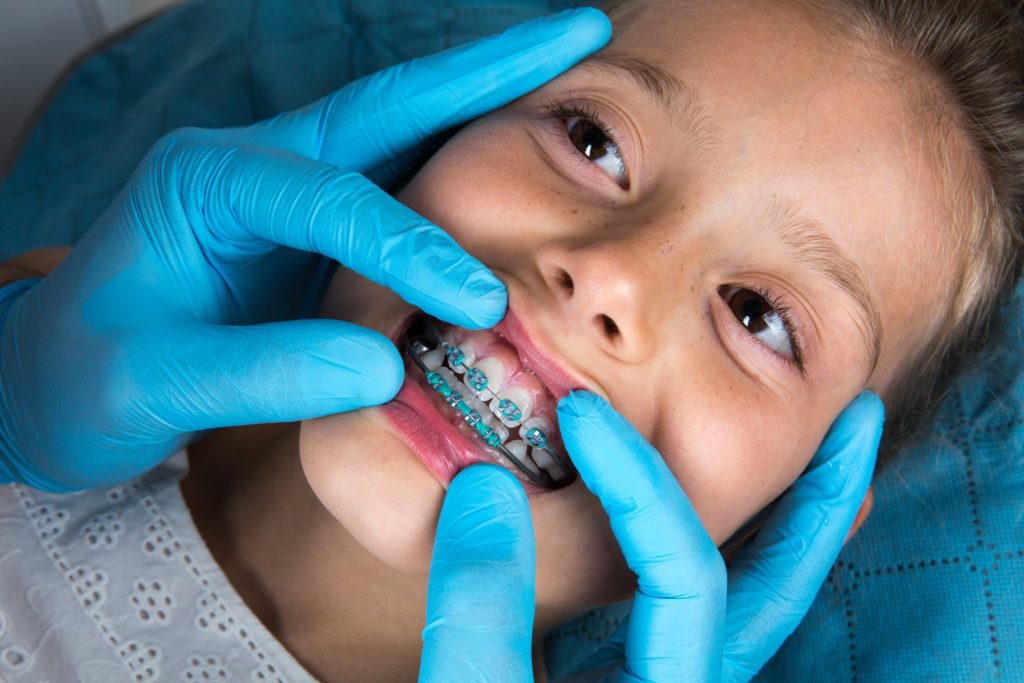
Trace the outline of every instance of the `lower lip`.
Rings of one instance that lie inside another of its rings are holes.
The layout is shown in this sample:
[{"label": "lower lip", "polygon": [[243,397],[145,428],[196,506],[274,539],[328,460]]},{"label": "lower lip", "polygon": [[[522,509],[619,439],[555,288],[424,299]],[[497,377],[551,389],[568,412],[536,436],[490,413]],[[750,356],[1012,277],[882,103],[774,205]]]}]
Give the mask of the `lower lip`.
[{"label": "lower lip", "polygon": [[[497,464],[488,457],[482,447],[458,431],[439,411],[425,389],[413,379],[418,370],[406,364],[406,378],[399,392],[393,400],[379,408],[388,422],[405,441],[412,451],[428,469],[446,488],[457,473],[469,466],[478,463]],[[549,490],[517,477],[528,495],[545,492]]]}]

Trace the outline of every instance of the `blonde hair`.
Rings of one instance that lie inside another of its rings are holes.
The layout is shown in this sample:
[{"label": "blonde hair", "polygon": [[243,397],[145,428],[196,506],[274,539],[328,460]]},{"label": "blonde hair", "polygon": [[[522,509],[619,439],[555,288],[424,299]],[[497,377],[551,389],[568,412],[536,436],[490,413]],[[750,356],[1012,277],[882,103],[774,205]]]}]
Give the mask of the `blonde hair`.
[{"label": "blonde hair", "polygon": [[[940,316],[936,333],[902,369],[887,394],[887,449],[891,450],[917,427],[939,401],[958,367],[983,339],[996,307],[1020,273],[1024,225],[1024,26],[1021,1],[997,0],[801,0],[827,27],[870,48],[893,70],[918,72],[924,102],[935,120],[936,159],[945,160],[943,126],[954,126],[968,143],[968,177],[949,181],[950,201],[963,204],[952,208],[961,257],[948,308]],[[612,0],[602,6],[616,24],[627,22],[646,5],[645,0]]]}]

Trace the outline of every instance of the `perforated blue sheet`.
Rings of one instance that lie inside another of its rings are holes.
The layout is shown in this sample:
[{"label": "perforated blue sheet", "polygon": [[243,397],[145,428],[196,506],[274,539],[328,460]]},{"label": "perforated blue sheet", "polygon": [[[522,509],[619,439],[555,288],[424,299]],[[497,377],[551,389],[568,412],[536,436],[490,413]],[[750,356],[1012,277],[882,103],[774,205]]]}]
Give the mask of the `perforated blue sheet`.
[{"label": "perforated blue sheet", "polygon": [[[876,511],[844,552],[803,624],[757,680],[847,682],[1024,680],[1024,410],[1024,368],[1020,354],[1024,329],[1024,289],[1018,288],[995,328],[991,342],[958,381],[926,435],[904,450],[876,477]],[[551,0],[366,0],[202,0],[179,8],[140,28],[81,65],[63,86],[36,127],[11,175],[0,187],[0,259],[36,246],[74,243],[113,198],[147,148],[164,133],[179,126],[221,126],[243,124],[305,104],[352,79],[380,67],[468,40],[536,15],[580,3]],[[594,611],[555,630],[548,639],[547,655],[554,673],[566,670],[590,652],[611,630],[627,608],[617,606]]]}]

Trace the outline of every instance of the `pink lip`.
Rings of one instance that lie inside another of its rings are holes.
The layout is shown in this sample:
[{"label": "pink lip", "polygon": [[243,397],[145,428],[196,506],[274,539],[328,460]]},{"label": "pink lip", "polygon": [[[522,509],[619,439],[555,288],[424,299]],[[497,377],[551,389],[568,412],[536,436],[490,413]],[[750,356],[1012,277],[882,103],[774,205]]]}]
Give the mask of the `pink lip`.
[{"label": "pink lip", "polygon": [[493,328],[494,332],[503,337],[516,348],[524,365],[536,375],[558,401],[575,389],[586,389],[585,383],[573,377],[544,350],[534,342],[523,322],[513,310],[509,308],[504,319]]},{"label": "pink lip", "polygon": [[460,443],[461,435],[438,413],[423,391],[408,373],[398,394],[392,401],[380,407],[386,419],[400,434],[428,469],[446,486],[457,473],[469,465],[485,461],[472,450]]}]

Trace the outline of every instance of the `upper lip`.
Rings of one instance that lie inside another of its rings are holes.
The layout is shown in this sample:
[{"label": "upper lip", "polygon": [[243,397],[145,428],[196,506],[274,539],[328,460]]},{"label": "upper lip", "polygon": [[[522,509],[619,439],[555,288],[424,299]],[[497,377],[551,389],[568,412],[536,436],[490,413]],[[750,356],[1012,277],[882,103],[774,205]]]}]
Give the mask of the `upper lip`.
[{"label": "upper lip", "polygon": [[555,399],[559,400],[575,389],[587,388],[587,384],[557,361],[552,353],[536,342],[536,338],[528,328],[523,318],[510,306],[505,316],[500,323],[493,328],[494,332],[508,341],[517,351],[523,364],[543,383]]}]

